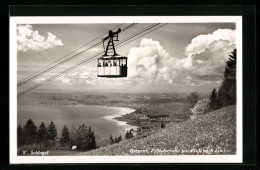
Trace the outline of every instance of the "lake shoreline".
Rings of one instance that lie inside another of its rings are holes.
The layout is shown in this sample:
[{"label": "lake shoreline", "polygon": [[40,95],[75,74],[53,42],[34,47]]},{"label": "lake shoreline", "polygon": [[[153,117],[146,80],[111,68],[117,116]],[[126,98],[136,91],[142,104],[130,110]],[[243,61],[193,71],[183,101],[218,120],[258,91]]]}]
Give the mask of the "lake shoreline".
[{"label": "lake shoreline", "polygon": [[[123,111],[120,111],[119,113],[109,116],[102,117],[108,120],[117,122],[120,125],[128,124],[129,125],[136,126],[135,129],[138,130],[136,129],[140,127],[139,126],[135,124],[131,124],[131,123],[130,119],[120,119],[126,115],[132,114],[132,113],[136,112],[136,110],[131,108],[122,107],[112,106],[105,106],[107,107],[116,108],[116,109],[118,108],[123,109],[127,109],[127,112]],[[125,129],[128,130],[130,129]],[[133,129],[132,127],[131,129]]]},{"label": "lake shoreline", "polygon": [[[121,113],[109,116],[105,116],[102,118],[104,118],[111,121],[115,120],[119,123],[120,124],[125,123],[129,125],[136,126],[136,129],[140,127],[140,125],[138,124],[136,119],[131,118],[131,114],[132,115],[137,113],[138,114],[136,109],[127,107],[119,106],[115,105],[115,106],[104,105],[94,104],[84,104],[73,101],[65,100],[58,100],[58,102],[54,100],[50,100],[52,101],[45,101],[38,103],[40,104],[64,106],[65,105],[77,105],[94,106],[107,107],[117,109],[131,109],[131,111],[126,113]],[[130,118],[126,118],[129,117],[130,115]],[[118,122],[123,122],[121,123]]]},{"label": "lake shoreline", "polygon": [[[169,114],[174,116],[170,117],[174,120],[178,118],[184,120],[186,119],[181,117],[183,114],[183,108],[186,106],[185,103],[165,100],[165,96],[162,96],[163,100],[152,97],[143,96],[138,98],[138,96],[130,96],[130,97],[122,95],[120,101],[118,96],[108,96],[104,95],[100,96],[92,95],[93,96],[85,95],[60,95],[46,94],[46,95],[37,96],[33,98],[28,98],[27,101],[19,101],[18,110],[21,105],[27,104],[29,108],[38,105],[48,109],[44,112],[39,111],[37,106],[36,115],[40,116],[39,120],[48,121],[53,118],[56,125],[61,124],[60,116],[63,120],[62,124],[72,125],[67,121],[65,122],[64,120],[74,121],[74,125],[78,126],[80,122],[82,122],[94,129],[98,145],[101,147],[107,146],[110,140],[108,136],[118,137],[120,134],[123,138],[128,130],[133,129],[133,133],[136,139],[144,138],[154,134],[161,127],[157,125],[146,127],[140,132],[140,128],[143,126],[139,123],[140,118],[145,114]],[[55,109],[53,114],[48,113],[49,109]],[[33,120],[38,127],[39,123]],[[68,153],[58,153],[67,155]],[[49,117],[45,115],[47,112],[49,116]],[[96,113],[95,110],[99,110]],[[35,117],[35,114],[31,115]]]},{"label": "lake shoreline", "polygon": [[58,133],[61,131],[63,126],[65,125],[70,128],[76,128],[80,125],[84,124],[90,127],[95,130],[95,134],[101,139],[109,138],[110,135],[117,136],[122,135],[124,136],[127,130],[132,129],[137,129],[138,127],[130,124],[126,121],[120,121],[115,118],[119,117],[136,111],[131,108],[126,107],[122,107],[102,105],[93,105],[95,104],[88,105],[76,102],[72,102],[75,104],[68,104],[69,102],[61,102],[61,105],[60,102],[48,100],[41,100],[35,101],[33,102],[24,102],[18,106],[17,125],[23,126],[30,119],[34,122],[37,127],[43,122],[47,126],[51,121],[55,123]]}]

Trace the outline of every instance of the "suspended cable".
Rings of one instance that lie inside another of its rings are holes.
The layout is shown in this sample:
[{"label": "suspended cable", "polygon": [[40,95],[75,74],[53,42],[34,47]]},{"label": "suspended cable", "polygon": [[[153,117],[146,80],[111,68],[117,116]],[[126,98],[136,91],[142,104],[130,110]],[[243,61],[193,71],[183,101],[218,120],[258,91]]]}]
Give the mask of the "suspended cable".
[{"label": "suspended cable", "polygon": [[[67,55],[58,60],[51,64],[47,66],[42,69],[43,71],[40,72],[36,74],[37,73],[32,74],[31,76],[27,77],[27,79],[23,81],[20,81],[17,86],[20,86],[25,84],[36,78],[45,73],[55,68],[60,65],[65,63],[80,55],[81,55],[87,51],[101,44],[101,42],[97,43],[86,49],[66,59],[52,66],[51,65],[58,61],[59,61],[67,56],[72,53],[76,51],[82,47],[85,46],[90,43],[103,36],[107,34],[108,33],[105,33],[91,41],[82,46],[76,50],[75,50]],[[128,29],[132,27],[137,24],[134,24],[136,23],[132,24],[123,29],[122,32],[127,30]],[[114,28],[114,29],[118,27],[124,24],[121,24]],[[52,67],[49,67],[50,66]],[[47,70],[44,70],[45,69]]]},{"label": "suspended cable", "polygon": [[[139,80],[137,84],[133,85],[132,84],[118,92],[118,89],[115,89],[114,92],[122,93],[129,89],[134,87],[139,84],[141,84],[139,83],[143,81],[146,79],[144,79],[140,81]],[[161,25],[158,27],[154,29],[149,31],[150,32],[147,32],[143,35],[141,36],[143,36],[155,30],[156,29],[158,29],[168,24],[166,23],[162,25]],[[138,37],[132,40],[130,41],[133,41],[141,37]],[[145,76],[151,74],[149,73],[147,74],[145,74]],[[171,65],[169,64],[170,65],[165,65],[167,66]],[[120,48],[120,47],[121,46],[117,47]],[[153,72],[152,74],[154,74]]]},{"label": "suspended cable", "polygon": [[[96,59],[94,58],[102,54],[102,53],[103,52],[99,53],[89,58],[84,60],[81,62],[77,64],[76,64],[68,69],[48,79],[30,88],[19,94],[17,95],[19,96],[24,94],[30,91],[47,83],[50,81],[54,80],[55,79],[72,70],[82,65],[83,64],[84,64],[91,61],[91,60]],[[118,44],[118,45],[125,42],[134,37],[154,27],[160,24],[153,24],[151,25],[140,31],[131,36],[128,37],[121,41],[122,42]]]},{"label": "suspended cable", "polygon": [[[18,96],[20,96],[30,91],[47,83],[50,81],[51,81],[74,69],[88,62],[89,62],[94,59],[98,56],[102,54],[102,53],[103,52],[99,53],[87,59],[86,59],[79,63],[60,73],[40,83],[26,90],[21,93],[18,94]],[[158,24],[151,24],[153,25],[149,26],[142,30],[129,37],[124,39],[122,42],[116,45],[117,46],[129,40],[134,37],[139,35],[150,29],[155,28],[153,27],[160,25]],[[161,27],[156,27],[158,28],[153,29],[153,31],[159,28]],[[145,35],[151,32],[151,31],[148,32],[144,34]],[[139,38],[144,35],[140,35],[142,36],[138,37]],[[131,40],[130,42],[134,40],[136,39]],[[166,25],[165,23],[163,26]],[[122,44],[120,47],[123,46]]]},{"label": "suspended cable", "polygon": [[[31,77],[47,68],[51,65],[59,61],[60,61],[71,54],[77,51],[83,47],[91,43],[107,34],[108,33],[105,33],[101,35],[92,40],[76,49],[69,53],[65,55],[59,59],[48,65],[36,72],[30,75],[22,80],[18,82],[18,86],[22,84],[23,82]],[[112,30],[113,30],[121,26],[122,25],[124,24],[119,24],[119,25],[113,28]]]},{"label": "suspended cable", "polygon": [[[34,86],[19,94],[17,95],[19,96],[38,87],[43,85],[52,80],[57,78],[66,73],[82,65],[83,64],[92,60],[96,57],[102,54],[103,53],[100,53],[96,54],[96,55],[84,60],[81,62],[60,73],[50,78],[49,79],[42,82]],[[160,24],[153,24],[151,25],[129,37],[124,39],[125,40],[122,40],[120,44],[127,41],[133,37],[142,33]]]}]

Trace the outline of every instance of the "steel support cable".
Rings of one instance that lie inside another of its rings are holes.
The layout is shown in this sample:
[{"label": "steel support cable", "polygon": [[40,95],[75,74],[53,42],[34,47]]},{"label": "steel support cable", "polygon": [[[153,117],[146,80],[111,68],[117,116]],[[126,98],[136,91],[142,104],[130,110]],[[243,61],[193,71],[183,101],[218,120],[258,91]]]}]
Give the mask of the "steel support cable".
[{"label": "steel support cable", "polygon": [[[80,55],[81,55],[86,52],[86,51],[91,49],[95,47],[101,43],[100,41],[99,43],[98,43],[87,49],[86,49],[83,51],[74,55],[75,56],[72,56],[69,58],[51,67],[36,75],[27,80],[20,85],[22,85],[40,76],[40,75],[49,71],[66,62]],[[126,31],[125,30],[130,28],[136,24],[131,24],[131,25],[127,27],[122,31]]]},{"label": "steel support cable", "polygon": [[[19,94],[17,95],[19,96],[24,94],[30,91],[47,83],[50,81],[54,80],[55,79],[72,70],[88,62],[89,62],[94,59],[98,56],[102,54],[102,52],[99,53],[95,55],[90,58],[86,59],[81,62],[77,64],[76,64],[68,69],[48,79],[30,88]],[[152,24],[152,25],[147,27],[143,30],[142,30],[138,32],[134,34],[136,35],[129,36],[129,37],[124,39],[120,44],[144,32],[160,24]],[[142,34],[141,36],[143,36]],[[117,46],[116,44],[115,46]]]},{"label": "steel support cable", "polygon": [[[141,84],[139,83],[143,81],[146,79],[144,79],[140,81],[139,80],[137,84],[133,85],[132,84],[125,88],[119,91],[119,93],[125,92],[125,91],[134,87],[138,85],[139,84]],[[150,30],[150,31],[144,34],[145,35],[151,32],[164,26],[168,24],[166,23],[162,25],[161,25],[155,29],[154,30]],[[116,89],[111,92],[113,93],[114,92],[118,92],[118,89]],[[141,37],[138,37],[132,40],[130,41],[133,41]],[[147,74],[145,74],[145,76],[151,74],[149,73]],[[171,65],[169,64],[167,65],[165,66],[167,66]],[[120,48],[119,46],[118,48]],[[152,74],[154,74],[153,72]]]},{"label": "steel support cable", "polygon": [[[86,51],[95,47],[102,43],[103,42],[100,42],[92,46],[87,49],[85,49],[85,50],[78,53],[63,61],[49,68],[38,74],[34,76],[22,83],[23,84],[27,83],[40,76],[40,75],[52,70],[57,67],[57,66],[62,64],[80,55],[81,55],[86,52]],[[132,24],[123,29],[122,32],[126,31],[126,30],[131,28],[132,27],[136,25],[136,23]]]},{"label": "steel support cable", "polygon": [[[98,57],[96,56],[103,54],[101,53],[103,52],[99,53],[94,56],[92,56],[92,57],[82,61],[82,62],[79,63],[60,73],[40,83],[30,88],[19,94],[17,95],[19,96],[32,90],[47,83],[52,80],[57,78],[70,71],[94,59],[96,58],[94,57]],[[135,36],[136,36],[152,28],[155,26],[160,25],[158,24],[153,24],[150,26],[148,26],[148,29],[146,27],[142,32],[142,30],[137,33],[133,37],[133,35],[129,37],[124,39],[120,44],[126,41],[127,41]]]},{"label": "steel support cable", "polygon": [[[55,61],[41,69],[34,73],[28,76],[22,80],[18,82],[18,86],[26,80],[38,73],[49,67],[51,65],[52,65],[68,56],[73,53],[77,51],[83,47],[91,43],[107,34],[108,33],[106,33],[102,34],[101,36],[99,36],[96,38],[81,46],[71,52],[67,54]],[[121,26],[122,25],[124,24],[119,24],[119,25],[113,28],[112,30],[113,30]]]},{"label": "steel support cable", "polygon": [[[131,83],[129,86],[125,88],[120,90],[119,92],[118,89],[115,89],[111,91],[111,90],[108,92],[112,93],[116,92],[121,93],[125,93],[126,91],[127,90],[128,90],[140,84],[140,83],[145,81],[147,79],[142,79],[144,80],[137,81],[139,82],[133,85]],[[150,33],[151,32],[160,28],[168,24],[166,23],[162,25],[159,25],[161,26],[154,28],[156,29],[151,30],[140,36],[135,38],[130,41],[131,42],[145,35]],[[122,46],[126,45],[125,44],[121,44],[117,47],[120,48]],[[143,76],[149,75],[152,73],[148,73]],[[155,72],[153,73],[151,74],[154,75],[157,73]],[[167,64],[169,65],[165,65],[167,66],[171,65],[171,63]],[[118,100],[116,100],[119,104],[120,104]]]},{"label": "steel support cable", "polygon": [[[18,94],[18,96],[20,96],[30,91],[47,83],[50,81],[51,81],[59,77],[68,72],[70,72],[70,71],[75,69],[83,64],[84,64],[91,61],[97,57],[98,56],[102,54],[104,52],[101,52],[95,55],[90,58],[86,59],[79,63],[60,73],[34,86]],[[133,38],[150,29],[151,29],[156,26],[160,24],[153,24],[152,26],[148,26],[149,28],[144,30],[140,32],[140,31],[134,35],[130,36],[129,37],[124,39],[123,41],[122,39],[122,42],[114,46],[118,46],[123,43],[131,39],[132,38]],[[136,39],[131,40],[130,42],[134,40]],[[157,29],[157,28],[153,30],[153,31]],[[137,38],[139,38],[143,35],[141,35],[141,36]],[[123,46],[122,44],[120,47]],[[146,35],[147,33],[145,34],[144,35]],[[149,33],[151,32],[147,32]]]},{"label": "steel support cable", "polygon": [[[105,34],[103,34],[90,42],[89,42],[86,44],[77,49],[58,60],[51,64],[43,68],[42,70],[38,71],[40,73],[35,73],[28,77],[27,78],[27,79],[22,81],[22,82],[20,81],[17,86],[20,86],[27,83],[43,74],[57,67],[62,64],[64,64],[64,63],[69,61],[78,56],[81,55],[87,51],[101,44],[101,42],[97,43],[90,47],[70,57],[50,67],[49,66],[53,64],[58,61],[59,61],[67,56],[72,53],[78,50],[84,46],[85,46],[90,43],[103,36],[107,34],[106,32]],[[123,29],[122,32],[123,32],[137,24],[133,23],[135,24],[132,24]],[[124,24],[121,24],[114,28],[114,29],[118,27]],[[47,70],[44,70],[45,69]]]}]

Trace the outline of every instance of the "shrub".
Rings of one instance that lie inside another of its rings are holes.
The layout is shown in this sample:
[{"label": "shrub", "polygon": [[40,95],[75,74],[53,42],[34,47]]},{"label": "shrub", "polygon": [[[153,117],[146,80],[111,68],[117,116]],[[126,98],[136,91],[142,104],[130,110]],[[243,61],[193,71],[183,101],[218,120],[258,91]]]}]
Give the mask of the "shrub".
[{"label": "shrub", "polygon": [[132,130],[128,131],[128,129],[125,136],[126,139],[130,139],[134,137],[133,132],[132,134]]},{"label": "shrub", "polygon": [[110,143],[113,144],[114,143],[114,139],[112,135],[110,135]]},{"label": "shrub", "polygon": [[44,146],[45,148],[53,150],[53,149],[57,149],[58,145],[57,143],[53,143],[53,140],[46,140],[44,144]]},{"label": "shrub", "polygon": [[110,134],[110,142],[111,144],[118,143],[122,140],[122,136],[121,135],[118,137],[113,138],[112,134],[111,136]]},{"label": "shrub", "polygon": [[194,106],[198,101],[200,97],[200,94],[196,92],[192,92],[188,97],[187,95],[187,100],[189,101],[191,109],[193,106],[194,108]]},{"label": "shrub", "polygon": [[207,112],[209,108],[209,100],[208,98],[204,98],[206,99],[199,100],[191,110],[193,114],[191,117],[191,119],[195,119],[198,114],[202,114]]},{"label": "shrub", "polygon": [[163,128],[165,128],[165,126],[163,122],[162,122],[160,127]]},{"label": "shrub", "polygon": [[71,145],[76,145],[78,149],[86,150],[90,150],[95,149],[97,148],[96,143],[96,141],[94,131],[93,132],[90,126],[89,128],[84,124],[82,125],[80,125],[78,129],[75,129],[74,126],[71,130]]}]

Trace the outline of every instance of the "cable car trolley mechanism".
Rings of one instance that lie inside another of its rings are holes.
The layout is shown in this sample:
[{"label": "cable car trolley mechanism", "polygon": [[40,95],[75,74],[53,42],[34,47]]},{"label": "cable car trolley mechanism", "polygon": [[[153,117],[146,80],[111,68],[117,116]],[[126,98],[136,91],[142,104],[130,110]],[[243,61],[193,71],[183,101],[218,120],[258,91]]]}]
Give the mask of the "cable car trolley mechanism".
[{"label": "cable car trolley mechanism", "polygon": [[[116,32],[114,32],[111,30],[109,30],[109,35],[106,37],[102,39],[103,43],[104,51],[105,52],[103,56],[99,57],[98,59],[97,76],[99,77],[116,78],[127,77],[127,57],[121,56],[117,54],[115,49],[114,42],[115,41],[119,41],[118,39],[118,35],[121,31],[120,27]],[[106,48],[105,47],[105,41],[108,40]]]}]

